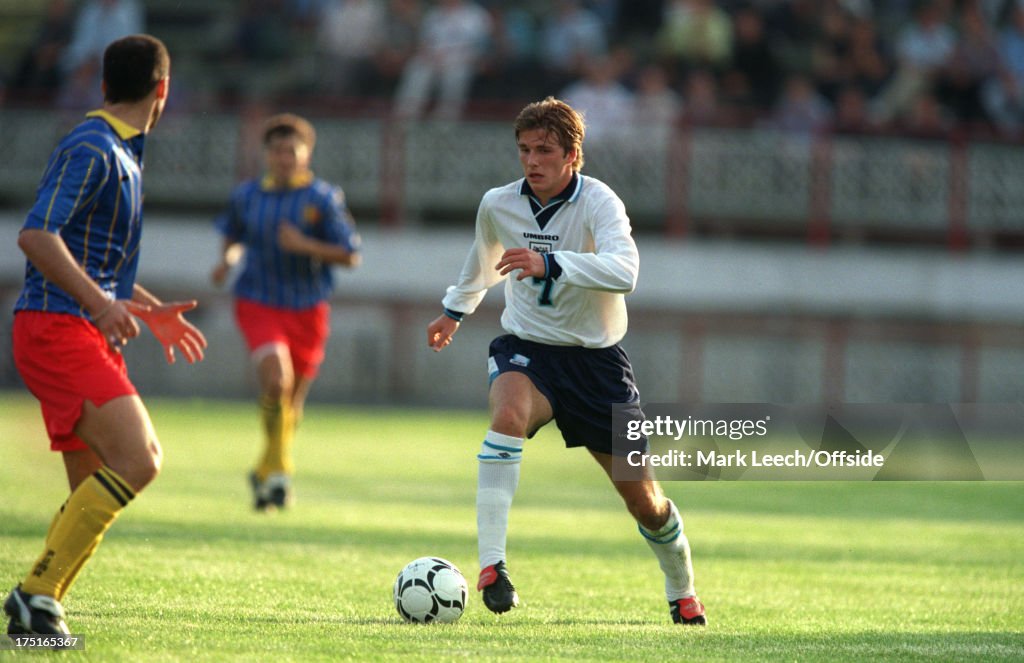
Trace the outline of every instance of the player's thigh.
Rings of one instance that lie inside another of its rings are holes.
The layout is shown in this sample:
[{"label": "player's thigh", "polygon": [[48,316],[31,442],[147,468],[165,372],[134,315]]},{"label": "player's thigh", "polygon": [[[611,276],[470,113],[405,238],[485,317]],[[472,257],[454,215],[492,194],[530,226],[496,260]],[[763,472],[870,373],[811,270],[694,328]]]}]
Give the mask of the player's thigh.
[{"label": "player's thigh", "polygon": [[489,398],[492,430],[501,433],[521,437],[530,435],[553,418],[552,406],[546,397],[540,392],[527,375],[514,371],[508,371],[497,376],[490,386]]},{"label": "player's thigh", "polygon": [[105,464],[125,479],[134,489],[139,490],[156,477],[162,461],[162,451],[147,410],[138,395],[129,395],[112,399],[99,407],[89,401],[85,402],[75,432]]}]

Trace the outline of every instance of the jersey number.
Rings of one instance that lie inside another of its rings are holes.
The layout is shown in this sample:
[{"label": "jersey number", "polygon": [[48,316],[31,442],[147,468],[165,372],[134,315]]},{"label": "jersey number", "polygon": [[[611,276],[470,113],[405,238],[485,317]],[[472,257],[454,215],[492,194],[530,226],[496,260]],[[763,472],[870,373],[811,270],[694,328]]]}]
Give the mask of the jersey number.
[{"label": "jersey number", "polygon": [[541,279],[534,276],[533,281],[534,284],[543,284],[540,295],[538,299],[538,304],[541,306],[553,306],[551,295],[554,283],[553,279]]}]

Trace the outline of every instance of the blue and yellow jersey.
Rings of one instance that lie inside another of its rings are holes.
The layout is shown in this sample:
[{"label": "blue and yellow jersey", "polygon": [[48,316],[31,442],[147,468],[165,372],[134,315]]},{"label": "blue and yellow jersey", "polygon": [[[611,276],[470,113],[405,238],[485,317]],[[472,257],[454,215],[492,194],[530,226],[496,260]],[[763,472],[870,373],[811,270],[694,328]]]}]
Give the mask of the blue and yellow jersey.
[{"label": "blue and yellow jersey", "polygon": [[241,243],[246,248],[243,266],[234,287],[235,296],[275,307],[299,310],[309,308],[328,298],[334,285],[331,266],[308,256],[284,252],[278,244],[278,231],[281,223],[291,223],[313,238],[341,246],[352,253],[359,249],[359,237],[349,215],[342,190],[305,172],[286,188],[275,188],[270,178],[248,181],[235,188],[227,210],[216,221],[217,228],[228,240]]},{"label": "blue and yellow jersey", "polygon": [[[131,299],[137,270],[142,222],[142,162],[144,134],[101,109],[87,114],[87,119],[70,132],[52,153],[38,189],[35,202],[22,229],[38,229],[58,234],[64,241],[73,257],[85,271],[111,298]],[[15,311],[26,310],[66,313],[88,318],[88,314],[77,301],[45,278],[31,263],[27,262],[24,287],[15,305]]]}]

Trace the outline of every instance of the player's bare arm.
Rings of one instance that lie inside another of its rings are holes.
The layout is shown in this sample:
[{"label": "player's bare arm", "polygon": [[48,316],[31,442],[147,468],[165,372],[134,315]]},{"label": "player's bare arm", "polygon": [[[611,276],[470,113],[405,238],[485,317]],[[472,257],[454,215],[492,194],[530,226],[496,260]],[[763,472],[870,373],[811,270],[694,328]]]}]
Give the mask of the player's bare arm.
[{"label": "player's bare arm", "polygon": [[329,242],[322,241],[304,234],[297,226],[286,221],[281,222],[278,233],[278,242],[282,249],[289,252],[309,256],[326,263],[337,264],[349,267],[357,267],[361,262],[361,257],[359,253],[349,251],[343,247]]},{"label": "player's bare arm", "polygon": [[452,338],[459,327],[460,323],[447,315],[443,314],[428,325],[427,334],[428,346],[436,352],[440,351],[452,343]]},{"label": "player's bare arm", "polygon": [[211,282],[216,286],[221,286],[225,282],[230,271],[237,263],[241,257],[244,251],[244,246],[239,242],[229,239],[225,239],[221,254],[221,259],[213,269],[210,274]]},{"label": "player's bare arm", "polygon": [[539,253],[527,248],[514,248],[505,251],[495,268],[503,277],[515,270],[520,270],[515,278],[520,281],[528,277],[545,278],[547,269],[543,256]]},{"label": "player's bare arm", "polygon": [[108,340],[113,347],[121,346],[139,334],[139,327],[123,302],[110,299],[99,286],[91,279],[74,259],[63,240],[57,234],[35,229],[26,229],[19,234],[18,245],[26,256],[45,277],[70,295],[90,313],[93,323]]}]

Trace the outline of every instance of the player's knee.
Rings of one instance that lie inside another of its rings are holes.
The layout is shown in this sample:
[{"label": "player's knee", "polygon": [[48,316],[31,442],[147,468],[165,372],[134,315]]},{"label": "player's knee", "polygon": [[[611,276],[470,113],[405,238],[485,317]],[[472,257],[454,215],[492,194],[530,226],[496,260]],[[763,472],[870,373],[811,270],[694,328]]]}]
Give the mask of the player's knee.
[{"label": "player's knee", "polygon": [[162,466],[161,458],[152,456],[147,456],[141,459],[137,467],[134,487],[137,492],[142,490],[158,476]]},{"label": "player's knee", "polygon": [[162,450],[156,438],[150,440],[140,452],[111,463],[111,467],[127,482],[136,493],[142,490],[159,475],[162,465]]},{"label": "player's knee", "polygon": [[266,381],[263,390],[263,397],[265,401],[275,403],[284,401],[287,398],[291,398],[292,391],[292,387],[291,383],[283,378],[283,376],[279,376]]},{"label": "player's knee", "polygon": [[136,484],[135,489],[137,492],[143,489],[157,477],[161,469],[161,464],[159,460],[151,457],[142,461],[138,468],[135,479]]},{"label": "player's knee", "polygon": [[289,361],[276,356],[266,358],[260,365],[259,374],[262,397],[266,400],[272,402],[281,402],[287,399],[291,399],[295,388],[295,378]]},{"label": "player's knee", "polygon": [[150,476],[150,481],[156,478],[162,470],[163,458],[162,448],[157,439],[153,438],[149,444],[149,461],[147,465]]},{"label": "player's knee", "polygon": [[523,409],[514,405],[500,405],[492,409],[491,420],[491,430],[503,434],[522,438],[528,436],[529,417]]}]

